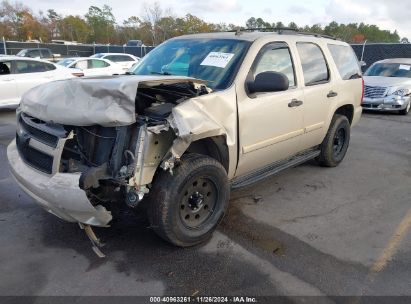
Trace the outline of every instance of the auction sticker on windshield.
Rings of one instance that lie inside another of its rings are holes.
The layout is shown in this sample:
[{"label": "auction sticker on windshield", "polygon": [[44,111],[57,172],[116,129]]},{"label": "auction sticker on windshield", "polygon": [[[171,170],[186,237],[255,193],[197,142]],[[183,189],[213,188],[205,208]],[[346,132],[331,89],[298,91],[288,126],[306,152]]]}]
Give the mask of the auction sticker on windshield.
[{"label": "auction sticker on windshield", "polygon": [[411,68],[411,66],[407,65],[400,65],[399,68],[401,70],[410,70]]},{"label": "auction sticker on windshield", "polygon": [[232,58],[233,58],[234,54],[232,53],[212,52],[210,52],[200,65],[208,66],[212,66],[216,67],[225,68]]}]

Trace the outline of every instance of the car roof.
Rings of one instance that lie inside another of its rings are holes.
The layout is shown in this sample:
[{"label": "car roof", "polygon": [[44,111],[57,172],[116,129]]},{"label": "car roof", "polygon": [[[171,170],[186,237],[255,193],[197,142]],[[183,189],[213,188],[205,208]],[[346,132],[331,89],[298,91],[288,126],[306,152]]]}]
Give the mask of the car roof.
[{"label": "car roof", "polygon": [[101,58],[82,57],[66,57],[61,59],[62,60],[83,60],[88,59],[86,60],[92,59],[96,59],[105,60]]},{"label": "car roof", "polygon": [[389,58],[391,59],[386,59],[375,62],[378,63],[391,63],[406,64],[410,64],[411,66],[411,58]]},{"label": "car roof", "polygon": [[126,53],[96,53],[95,55],[99,54],[106,55],[123,55],[134,56],[134,55]]},{"label": "car roof", "polygon": [[283,41],[292,40],[318,41],[318,39],[327,40],[325,41],[341,44],[347,44],[344,42],[336,39],[332,37],[313,33],[307,33],[290,30],[286,30],[271,32],[256,31],[252,31],[240,30],[242,31],[221,32],[203,33],[187,35],[179,36],[171,39],[227,39],[248,41],[252,42],[259,39],[270,38]]},{"label": "car roof", "polygon": [[27,57],[23,57],[11,55],[7,55],[9,56],[1,56],[0,59],[2,61],[15,60],[32,61],[48,63],[52,64],[54,63],[46,60],[45,60],[33,58]]}]

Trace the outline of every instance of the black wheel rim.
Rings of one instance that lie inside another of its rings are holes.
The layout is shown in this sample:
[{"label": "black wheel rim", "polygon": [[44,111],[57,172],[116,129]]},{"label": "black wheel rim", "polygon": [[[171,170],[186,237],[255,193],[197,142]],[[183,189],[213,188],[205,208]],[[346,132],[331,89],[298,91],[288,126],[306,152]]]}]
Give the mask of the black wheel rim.
[{"label": "black wheel rim", "polygon": [[183,194],[180,203],[180,217],[182,222],[187,228],[192,229],[198,228],[206,223],[211,217],[215,209],[218,198],[218,191],[214,182],[208,178],[202,177],[204,178],[198,178],[187,184],[182,192]]},{"label": "black wheel rim", "polygon": [[338,129],[334,137],[333,146],[334,157],[338,157],[340,155],[344,148],[344,146],[346,139],[346,133],[344,129],[343,128],[339,128],[341,129]]}]

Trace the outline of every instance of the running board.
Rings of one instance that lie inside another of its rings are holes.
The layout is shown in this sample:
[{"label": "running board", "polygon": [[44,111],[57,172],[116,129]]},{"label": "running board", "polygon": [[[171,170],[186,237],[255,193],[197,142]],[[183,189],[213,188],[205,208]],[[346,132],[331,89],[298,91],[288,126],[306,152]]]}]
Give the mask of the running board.
[{"label": "running board", "polygon": [[274,163],[263,168],[255,171],[247,175],[234,179],[231,184],[231,188],[234,189],[250,185],[261,180],[278,173],[286,169],[297,166],[310,160],[320,155],[320,150],[311,150],[305,153],[297,155],[286,160]]}]

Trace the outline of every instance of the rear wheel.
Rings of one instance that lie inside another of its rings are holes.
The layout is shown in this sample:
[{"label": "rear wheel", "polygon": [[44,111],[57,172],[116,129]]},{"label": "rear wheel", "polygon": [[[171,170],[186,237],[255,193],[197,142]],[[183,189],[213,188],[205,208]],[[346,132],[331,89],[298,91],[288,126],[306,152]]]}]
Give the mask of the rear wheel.
[{"label": "rear wheel", "polygon": [[321,145],[321,152],[317,160],[320,165],[328,167],[334,167],[338,165],[344,158],[348,148],[350,139],[350,125],[348,120],[346,116],[335,114],[331,122],[330,127]]},{"label": "rear wheel", "polygon": [[407,115],[409,112],[411,108],[411,102],[410,100],[406,108],[402,110],[399,111],[399,114],[403,115]]},{"label": "rear wheel", "polygon": [[154,181],[152,189],[150,191],[148,205],[148,216],[152,227],[159,236],[175,245],[184,247],[198,244],[206,240],[210,237],[225,213],[228,204],[229,196],[229,185],[226,172],[222,165],[214,159],[207,156],[195,154],[190,154],[183,157],[180,165],[173,170],[173,176],[167,171],[160,171]]}]

